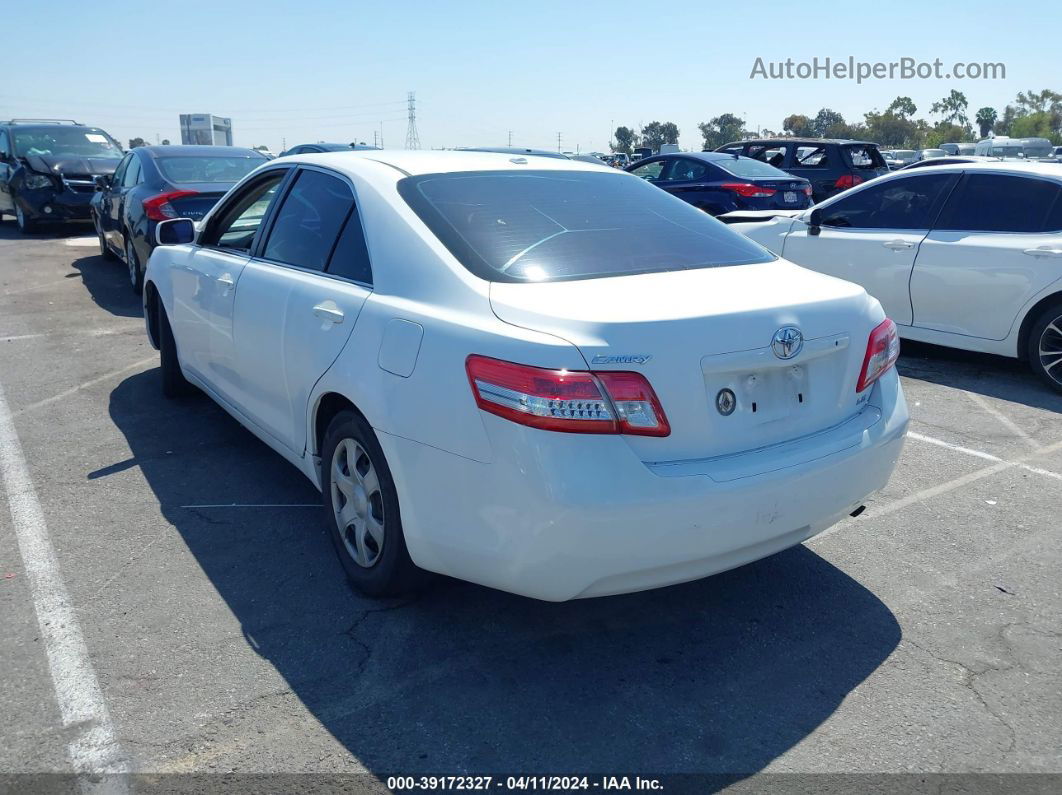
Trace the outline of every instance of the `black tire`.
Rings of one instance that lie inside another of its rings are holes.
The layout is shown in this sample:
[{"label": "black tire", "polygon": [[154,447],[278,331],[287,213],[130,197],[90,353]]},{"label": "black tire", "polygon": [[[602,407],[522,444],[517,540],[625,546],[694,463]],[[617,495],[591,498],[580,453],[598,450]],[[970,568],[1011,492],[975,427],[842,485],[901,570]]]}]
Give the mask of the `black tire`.
[{"label": "black tire", "polygon": [[[322,446],[322,492],[326,521],[335,550],[350,582],[357,590],[374,597],[403,594],[415,590],[427,580],[426,573],[416,567],[409,556],[402,530],[397,491],[383,452],[372,429],[360,415],[348,410],[337,413],[326,430]],[[349,446],[351,442],[367,455],[371,469],[375,471],[379,490],[367,495],[366,509],[377,513],[384,529],[383,542],[377,550],[377,558],[368,566],[358,563],[348,546],[357,547],[354,537],[357,531],[355,521],[341,531],[333,500],[344,500],[337,485],[334,496],[332,464],[341,443]]]},{"label": "black tire", "polygon": [[1026,354],[1030,368],[1049,386],[1062,393],[1062,300],[1048,306],[1042,311],[1032,325],[1028,336]]},{"label": "black tire", "polygon": [[97,234],[101,258],[107,261],[112,261],[117,258],[114,253],[109,247],[106,242],[98,216],[94,212],[92,217],[95,230]]},{"label": "black tire", "polygon": [[35,220],[28,217],[17,204],[17,197],[16,200],[16,223],[20,233],[26,235],[34,234],[37,230],[37,225]]},{"label": "black tire", "polygon": [[131,234],[127,230],[125,234],[125,253],[124,258],[128,269],[131,288],[136,295],[141,295],[143,290],[143,281],[144,275],[142,266],[137,255]]},{"label": "black tire", "polygon": [[172,399],[185,396],[194,392],[194,388],[185,378],[180,368],[175,340],[166,314],[160,300],[156,297],[156,306],[155,311],[158,322],[158,337],[160,353],[160,367],[162,392],[165,397]]}]

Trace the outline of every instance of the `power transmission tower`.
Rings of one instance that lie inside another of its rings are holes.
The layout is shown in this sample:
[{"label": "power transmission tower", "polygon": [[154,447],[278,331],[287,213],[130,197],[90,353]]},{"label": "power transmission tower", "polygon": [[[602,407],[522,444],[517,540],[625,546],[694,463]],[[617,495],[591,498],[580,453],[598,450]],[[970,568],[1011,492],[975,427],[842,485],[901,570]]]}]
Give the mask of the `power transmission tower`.
[{"label": "power transmission tower", "polygon": [[512,145],[512,132],[510,129],[508,132],[508,145],[511,149]]},{"label": "power transmission tower", "polygon": [[559,154],[562,150],[561,145],[562,136],[561,132],[557,132],[557,150]]},{"label": "power transmission tower", "polygon": [[416,124],[415,97],[415,92],[410,91],[407,95],[408,107],[408,122],[405,149],[420,149],[420,142]]}]

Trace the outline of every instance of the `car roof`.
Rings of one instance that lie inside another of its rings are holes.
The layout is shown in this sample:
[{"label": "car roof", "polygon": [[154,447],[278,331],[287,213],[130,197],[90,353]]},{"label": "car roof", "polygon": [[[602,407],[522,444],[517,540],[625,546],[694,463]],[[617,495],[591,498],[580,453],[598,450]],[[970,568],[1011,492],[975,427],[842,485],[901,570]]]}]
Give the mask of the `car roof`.
[{"label": "car roof", "polygon": [[[1018,175],[1028,175],[1045,176],[1055,179],[1062,180],[1062,164],[1033,161],[1023,162],[992,160],[942,164],[932,166],[932,173],[949,172],[979,172],[1012,173]],[[864,184],[876,183],[880,180],[887,180],[924,172],[924,168],[909,169],[902,168]]]},{"label": "car roof", "polygon": [[236,157],[248,157],[259,156],[266,159],[260,152],[243,147],[206,145],[158,145],[152,146],[136,147],[143,152],[153,157],[192,156],[205,156],[210,155]]},{"label": "car roof", "polygon": [[789,143],[822,145],[823,144],[856,145],[869,145],[878,146],[876,142],[853,139],[836,139],[805,137],[779,137],[777,138],[758,138],[733,142],[723,145],[727,147],[745,144],[785,144]]},{"label": "car roof", "polygon": [[582,171],[598,173],[624,173],[613,169],[606,170],[597,165],[567,158],[525,156],[520,153],[449,150],[441,151],[397,150],[351,151],[342,152],[310,153],[281,157],[271,163],[304,162],[329,167],[339,171],[358,171],[363,163],[372,162],[386,165],[407,177],[426,174],[508,170],[517,171],[537,170]]},{"label": "car roof", "polygon": [[458,147],[453,151],[472,152],[483,152],[500,153],[514,155],[531,155],[543,157],[548,157],[556,159],[570,159],[568,155],[547,150],[518,147]]}]

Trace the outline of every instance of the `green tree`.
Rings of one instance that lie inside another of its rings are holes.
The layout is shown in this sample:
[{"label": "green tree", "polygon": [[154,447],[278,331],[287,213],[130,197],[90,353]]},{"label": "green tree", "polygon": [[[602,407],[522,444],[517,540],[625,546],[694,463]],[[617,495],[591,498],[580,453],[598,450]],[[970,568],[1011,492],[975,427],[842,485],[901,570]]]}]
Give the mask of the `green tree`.
[{"label": "green tree", "polygon": [[1015,138],[1038,137],[1055,140],[1058,134],[1052,126],[1052,115],[1047,111],[1040,111],[1017,117],[1010,127],[1010,136]]},{"label": "green tree", "polygon": [[941,114],[941,121],[966,127],[968,123],[966,112],[968,105],[968,101],[962,92],[952,89],[947,97],[938,102],[933,103],[930,109],[930,114]]},{"label": "green tree", "polygon": [[138,137],[129,140],[128,148],[131,149],[146,146],[147,144],[142,137]]},{"label": "green tree", "polygon": [[865,114],[865,137],[883,146],[895,148],[921,148],[921,135],[916,122],[888,110],[882,114],[872,111]]},{"label": "green tree", "polygon": [[643,127],[641,133],[642,144],[656,152],[665,144],[677,144],[679,135],[679,130],[673,122],[663,122],[653,121]]},{"label": "green tree", "polygon": [[909,96],[898,96],[886,109],[885,114],[890,113],[898,117],[905,119],[913,117],[917,110],[917,108]]},{"label": "green tree", "polygon": [[613,152],[623,152],[629,155],[632,154],[633,148],[639,145],[639,139],[637,133],[631,128],[625,126],[621,126],[616,129],[614,136],[615,142],[611,146]]},{"label": "green tree", "polygon": [[995,109],[986,105],[976,111],[975,122],[978,126],[981,138],[987,138],[992,131],[997,119],[997,113]]},{"label": "green tree", "polygon": [[924,148],[938,148],[942,143],[949,142],[959,142],[969,137],[970,130],[969,126],[961,126],[948,123],[942,121],[933,127],[926,135],[924,141]]},{"label": "green tree", "polygon": [[725,113],[697,125],[703,137],[703,147],[705,151],[713,150],[728,143],[742,139],[745,135],[744,122],[740,116],[730,113]]},{"label": "green tree", "polygon": [[845,120],[841,114],[827,108],[822,108],[815,117],[811,124],[814,134],[818,137],[843,137],[844,133],[841,129],[845,126]]},{"label": "green tree", "polygon": [[783,130],[793,136],[800,137],[809,137],[815,134],[811,120],[806,115],[798,114],[793,114],[785,118],[782,123]]}]

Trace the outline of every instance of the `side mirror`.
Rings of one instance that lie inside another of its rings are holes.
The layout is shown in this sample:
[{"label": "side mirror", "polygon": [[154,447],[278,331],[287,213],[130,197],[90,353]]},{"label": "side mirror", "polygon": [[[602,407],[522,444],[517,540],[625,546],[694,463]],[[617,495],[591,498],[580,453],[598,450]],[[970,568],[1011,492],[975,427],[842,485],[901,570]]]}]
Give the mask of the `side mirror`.
[{"label": "side mirror", "polygon": [[156,244],[161,246],[187,244],[193,242],[195,237],[195,229],[194,222],[187,218],[178,218],[159,222],[155,229]]},{"label": "side mirror", "polygon": [[105,190],[111,186],[112,182],[112,175],[98,175],[94,178],[95,190],[100,191]]},{"label": "side mirror", "polygon": [[821,209],[815,207],[808,216],[808,223],[809,227],[808,232],[809,235],[815,236],[820,235],[822,215]]}]

